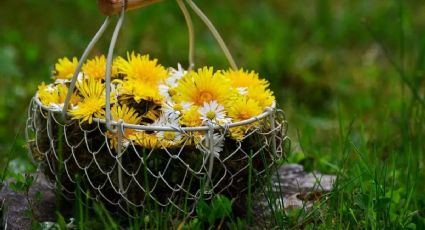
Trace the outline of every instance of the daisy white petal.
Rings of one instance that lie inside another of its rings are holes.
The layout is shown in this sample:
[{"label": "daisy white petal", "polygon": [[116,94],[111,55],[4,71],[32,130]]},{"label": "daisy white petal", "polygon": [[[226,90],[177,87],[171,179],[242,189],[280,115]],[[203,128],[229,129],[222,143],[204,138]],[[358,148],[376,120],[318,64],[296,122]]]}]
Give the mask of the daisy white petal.
[{"label": "daisy white petal", "polygon": [[208,136],[204,136],[201,141],[199,145],[198,143],[198,149],[199,149],[206,154],[209,154],[210,152],[210,148],[211,144],[213,145],[212,152],[213,156],[219,158],[220,154],[223,149],[224,145],[224,136],[216,133],[212,135],[214,136],[213,137],[211,142]]},{"label": "daisy white petal", "polygon": [[224,106],[221,105],[216,102],[218,101],[212,101],[210,102],[205,102],[203,106],[199,109],[199,113],[200,111],[202,121],[206,122],[207,121],[211,121],[220,123],[223,122],[226,117],[225,111],[224,110]]}]

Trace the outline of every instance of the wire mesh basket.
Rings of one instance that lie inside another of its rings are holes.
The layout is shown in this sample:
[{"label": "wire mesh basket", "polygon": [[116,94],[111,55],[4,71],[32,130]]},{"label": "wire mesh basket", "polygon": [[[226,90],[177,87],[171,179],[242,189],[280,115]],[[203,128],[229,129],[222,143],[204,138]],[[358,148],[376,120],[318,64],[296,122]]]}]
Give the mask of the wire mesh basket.
[{"label": "wire mesh basket", "polygon": [[[68,92],[62,109],[54,108],[44,105],[36,94],[32,100],[28,113],[26,136],[31,156],[39,164],[39,168],[51,178],[67,198],[74,199],[77,188],[87,196],[104,202],[108,207],[117,208],[131,216],[134,210],[150,207],[173,207],[185,213],[191,213],[196,202],[201,199],[208,200],[218,194],[224,194],[234,198],[242,197],[248,187],[248,174],[252,172],[253,183],[260,182],[282,157],[287,139],[286,134],[287,125],[281,110],[276,109],[275,102],[260,114],[245,120],[220,124],[207,121],[203,125],[195,127],[185,127],[173,125],[146,125],[126,123],[122,120],[114,120],[111,114],[110,96],[112,59],[115,43],[124,18],[125,4],[115,28],[107,58],[105,82],[106,90],[105,119],[95,118],[91,123],[72,120],[68,110],[71,96],[83,64],[94,45],[110,23],[108,17],[83,54],[69,84]],[[147,136],[139,135],[140,139],[128,138],[128,131],[142,133],[159,133],[170,132],[181,137],[178,145],[169,144],[152,140],[149,147],[138,145],[139,140],[148,141]],[[233,139],[228,137],[231,130],[239,127],[249,127],[241,139]],[[182,2],[178,0],[189,26],[189,33],[192,33],[190,19]],[[187,3],[203,18],[205,17],[191,0]],[[225,46],[221,44],[232,66],[235,66]],[[193,64],[193,51],[189,51],[189,61]],[[216,30],[212,27],[213,35]]]}]

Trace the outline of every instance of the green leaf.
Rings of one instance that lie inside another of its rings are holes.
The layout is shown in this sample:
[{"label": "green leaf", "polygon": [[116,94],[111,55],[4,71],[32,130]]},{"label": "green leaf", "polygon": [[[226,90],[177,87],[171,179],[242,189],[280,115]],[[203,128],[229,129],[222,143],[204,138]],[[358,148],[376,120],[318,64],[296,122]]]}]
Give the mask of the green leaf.
[{"label": "green leaf", "polygon": [[226,197],[222,195],[218,195],[213,199],[212,203],[212,207],[215,219],[219,219],[223,218],[228,217],[231,215],[232,211],[232,205],[230,200]]},{"label": "green leaf", "polygon": [[58,225],[60,229],[66,229],[66,224],[67,226],[65,219],[60,213],[61,212],[56,211],[57,217],[57,225]]},{"label": "green leaf", "polygon": [[41,200],[43,196],[43,194],[39,191],[37,191],[35,195],[36,202],[37,201],[41,201]]},{"label": "green leaf", "polygon": [[369,198],[367,194],[359,193],[361,194],[358,194],[354,195],[354,205],[358,206],[360,209],[365,210],[368,208],[368,202]]},{"label": "green leaf", "polygon": [[374,207],[377,212],[382,211],[383,211],[387,210],[389,205],[391,201],[391,199],[387,197],[379,197],[378,199],[374,201]]},{"label": "green leaf", "polygon": [[416,230],[416,224],[412,223],[408,224],[406,227],[407,229]]},{"label": "green leaf", "polygon": [[25,174],[25,186],[29,187],[28,188],[33,184],[35,179],[34,176],[33,176],[29,174]]},{"label": "green leaf", "polygon": [[229,229],[234,230],[242,230],[247,229],[247,225],[246,225],[245,221],[239,218],[237,218],[236,222],[232,222],[229,227]]},{"label": "green leaf", "polygon": [[190,221],[190,222],[183,226],[183,230],[199,230],[203,229],[201,227],[201,221],[200,223],[199,219],[195,218],[194,219]]},{"label": "green leaf", "polygon": [[196,211],[198,218],[202,221],[208,222],[210,213],[210,208],[206,202],[202,200],[200,200],[197,205],[196,207]]},{"label": "green leaf", "polygon": [[17,192],[21,192],[25,191],[25,185],[24,183],[20,181],[18,181],[11,183],[10,186],[13,191]]}]

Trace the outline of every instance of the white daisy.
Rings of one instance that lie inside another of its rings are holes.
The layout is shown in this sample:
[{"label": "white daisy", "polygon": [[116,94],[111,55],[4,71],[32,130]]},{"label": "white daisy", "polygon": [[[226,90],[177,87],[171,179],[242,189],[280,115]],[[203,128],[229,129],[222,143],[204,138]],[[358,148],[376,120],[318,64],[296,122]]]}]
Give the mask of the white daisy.
[{"label": "white daisy", "polygon": [[175,91],[174,87],[171,86],[167,84],[159,84],[158,87],[159,93],[167,99],[165,100],[171,100],[172,96],[174,96],[176,92]]},{"label": "white daisy", "polygon": [[[124,138],[123,137],[121,141],[122,145],[123,149],[124,147],[124,151],[123,150],[122,148],[121,150],[122,152],[120,153],[123,153],[125,150],[126,149],[127,149],[130,144],[130,141],[128,139]],[[118,144],[118,141],[117,142]]]},{"label": "white daisy", "polygon": [[178,82],[183,76],[187,74],[187,71],[184,69],[182,67],[180,63],[178,63],[178,67],[177,70],[173,68],[171,68],[169,69],[170,75],[165,82],[169,85],[173,87],[176,87]]},{"label": "white daisy", "polygon": [[171,141],[176,142],[180,141],[182,138],[182,136],[180,132],[176,131],[158,131],[156,134],[157,138],[161,140]]},{"label": "white daisy", "polygon": [[122,83],[117,81],[116,82],[112,82],[110,85],[110,94],[114,97],[117,102],[118,100],[118,96],[121,95],[122,91]]},{"label": "white daisy", "polygon": [[161,126],[174,127],[178,127],[179,125],[178,117],[170,116],[168,114],[162,113],[160,117],[151,124],[151,126]]},{"label": "white daisy", "polygon": [[212,153],[214,156],[215,157],[219,158],[220,154],[223,149],[224,143],[224,136],[216,133],[214,135],[213,133],[212,143],[210,143],[210,140],[207,135],[203,137],[199,144],[198,143],[197,148],[201,150],[203,153],[208,154],[210,153],[210,144],[214,145],[213,146],[213,150]]},{"label": "white daisy", "polygon": [[186,102],[176,103],[170,100],[164,103],[162,108],[161,108],[163,112],[165,115],[166,116],[178,119],[180,117],[181,113],[181,111],[189,109],[192,105],[192,103]]},{"label": "white daisy", "polygon": [[169,72],[170,74],[160,85],[159,83],[158,89],[161,95],[162,95],[167,99],[171,99],[175,94],[176,93],[174,89],[178,85],[178,81],[188,72],[182,68],[180,64],[178,64],[178,68],[177,70],[173,68],[169,68]]},{"label": "white daisy", "polygon": [[219,104],[215,100],[213,101],[208,102],[210,103],[205,102],[203,106],[199,109],[200,115],[201,113],[201,118],[203,122],[211,121],[219,123],[225,123],[229,122],[229,120],[226,116],[224,109],[224,106],[223,106]]},{"label": "white daisy", "polygon": [[[153,126],[177,127],[179,127],[178,120],[179,119],[172,116],[168,116],[163,113],[152,125]],[[156,134],[157,138],[161,140],[172,141],[177,142],[181,140],[182,138],[181,133],[177,131],[157,131]]]}]

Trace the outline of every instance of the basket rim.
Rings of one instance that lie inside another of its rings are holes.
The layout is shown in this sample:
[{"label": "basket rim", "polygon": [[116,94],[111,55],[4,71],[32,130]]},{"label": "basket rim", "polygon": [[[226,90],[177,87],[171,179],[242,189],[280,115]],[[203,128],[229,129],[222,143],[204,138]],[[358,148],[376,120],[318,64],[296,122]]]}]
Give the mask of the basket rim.
[{"label": "basket rim", "polygon": [[[111,126],[116,127],[120,127],[130,129],[134,129],[142,131],[167,131],[186,132],[207,131],[211,129],[215,130],[226,129],[246,125],[259,121],[270,115],[275,111],[276,107],[276,101],[273,101],[272,105],[264,109],[264,112],[258,115],[242,121],[228,123],[224,125],[213,124],[209,125],[192,127],[170,126],[161,126],[145,125],[141,125],[126,123],[121,121],[117,121],[111,120]],[[39,107],[47,111],[58,114],[61,114],[61,111],[55,110],[48,106],[43,105],[39,99],[37,92],[33,98],[33,99]],[[98,118],[93,118],[93,120],[101,124],[106,124],[106,120]],[[67,111],[67,115],[71,116],[70,115]]]}]

